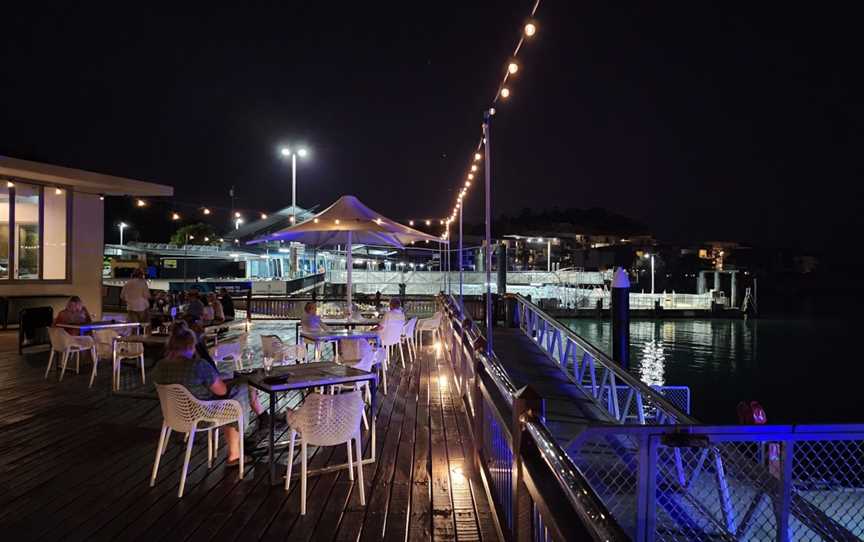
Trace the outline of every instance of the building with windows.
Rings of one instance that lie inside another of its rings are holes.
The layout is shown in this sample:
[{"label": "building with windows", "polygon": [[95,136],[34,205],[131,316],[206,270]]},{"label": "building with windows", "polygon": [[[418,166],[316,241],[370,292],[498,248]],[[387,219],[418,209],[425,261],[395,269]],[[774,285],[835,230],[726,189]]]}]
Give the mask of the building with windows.
[{"label": "building with windows", "polygon": [[101,317],[101,300],[103,253],[104,196],[172,196],[173,187],[0,156],[0,297],[23,298],[30,296],[58,296],[79,295],[95,318]]}]

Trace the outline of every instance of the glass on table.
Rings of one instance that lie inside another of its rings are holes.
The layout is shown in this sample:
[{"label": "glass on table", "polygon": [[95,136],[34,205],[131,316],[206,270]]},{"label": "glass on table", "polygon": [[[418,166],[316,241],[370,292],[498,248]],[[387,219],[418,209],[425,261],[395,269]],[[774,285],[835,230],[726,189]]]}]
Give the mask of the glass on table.
[{"label": "glass on table", "polygon": [[263,365],[265,372],[269,374],[271,370],[273,365],[274,359],[272,356],[268,355],[264,355],[262,359]]}]

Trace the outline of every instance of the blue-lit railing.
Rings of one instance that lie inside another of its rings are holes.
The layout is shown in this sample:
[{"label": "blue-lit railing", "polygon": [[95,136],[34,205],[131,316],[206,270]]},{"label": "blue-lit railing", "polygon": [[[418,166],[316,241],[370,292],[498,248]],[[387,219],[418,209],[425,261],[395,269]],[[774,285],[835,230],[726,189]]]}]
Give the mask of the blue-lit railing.
[{"label": "blue-lit railing", "polygon": [[499,527],[507,540],[533,540],[538,542],[576,540],[628,540],[627,536],[543,423],[543,402],[528,389],[517,390],[494,353],[486,356],[484,340],[475,323],[463,315],[453,298],[441,296],[439,300],[447,317],[442,319],[442,338],[445,353],[454,369],[457,384],[471,420],[476,452],[475,459],[494,504]]}]

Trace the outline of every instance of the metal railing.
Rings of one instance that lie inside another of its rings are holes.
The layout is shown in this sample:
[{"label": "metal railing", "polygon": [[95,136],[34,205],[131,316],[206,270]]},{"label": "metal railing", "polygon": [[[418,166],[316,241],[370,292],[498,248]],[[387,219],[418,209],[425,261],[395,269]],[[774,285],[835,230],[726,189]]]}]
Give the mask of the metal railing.
[{"label": "metal railing", "polygon": [[639,541],[790,540],[861,540],[864,535],[864,425],[798,426],[766,426],[589,427],[571,444],[568,454],[629,536]]},{"label": "metal railing", "polygon": [[499,527],[506,540],[562,541],[569,540],[628,540],[627,536],[579,471],[545,426],[543,401],[528,388],[517,389],[494,353],[488,356],[484,353],[485,343],[476,324],[463,314],[452,297],[440,296],[440,303],[446,315],[442,320],[442,349],[454,369],[456,383],[469,415],[476,450],[475,463],[483,477],[495,508]]},{"label": "metal railing", "polygon": [[529,337],[555,362],[566,377],[575,384],[614,420],[620,423],[657,424],[697,423],[689,414],[689,390],[686,399],[686,409],[679,408],[683,403],[674,404],[663,390],[650,387],[631,374],[590,343],[523,297],[516,295],[516,313],[520,329]]},{"label": "metal railing", "polygon": [[[314,300],[311,296],[295,297],[279,296],[235,298],[235,308],[247,312],[247,319],[301,319],[306,303]],[[435,298],[431,296],[406,296],[402,298],[403,310],[410,315],[432,315],[437,309],[437,303]],[[347,303],[344,298],[319,298],[314,299],[319,306],[319,314],[323,316],[340,315],[345,314],[347,307]],[[358,301],[354,303],[363,309],[366,304],[371,311],[375,309],[369,302]],[[382,304],[385,308],[390,296],[382,298]]]}]

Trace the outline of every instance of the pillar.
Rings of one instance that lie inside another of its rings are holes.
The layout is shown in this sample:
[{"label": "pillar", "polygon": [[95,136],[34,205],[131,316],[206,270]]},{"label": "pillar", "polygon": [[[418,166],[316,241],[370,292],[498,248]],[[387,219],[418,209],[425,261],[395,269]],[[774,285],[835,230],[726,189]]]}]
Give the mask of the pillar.
[{"label": "pillar", "polygon": [[502,295],[506,292],[507,270],[507,248],[505,244],[500,241],[497,246],[496,257],[497,255],[497,291],[498,295]]},{"label": "pillar", "polygon": [[485,259],[484,254],[485,240],[482,247],[477,250],[477,255],[475,259],[476,265],[476,272],[485,272]]},{"label": "pillar", "polygon": [[730,294],[731,298],[730,303],[730,308],[734,308],[736,306],[737,294],[737,271],[731,271],[731,278],[730,276],[731,281]]},{"label": "pillar", "polygon": [[612,330],[612,359],[625,369],[629,369],[629,295],[630,283],[627,274],[620,266],[615,272],[612,283],[611,304]]},{"label": "pillar", "polygon": [[714,288],[715,292],[719,292],[720,290],[720,272],[716,270],[714,272],[714,285],[713,290]]},{"label": "pillar", "polygon": [[705,271],[699,271],[697,281],[697,294],[705,294]]}]

